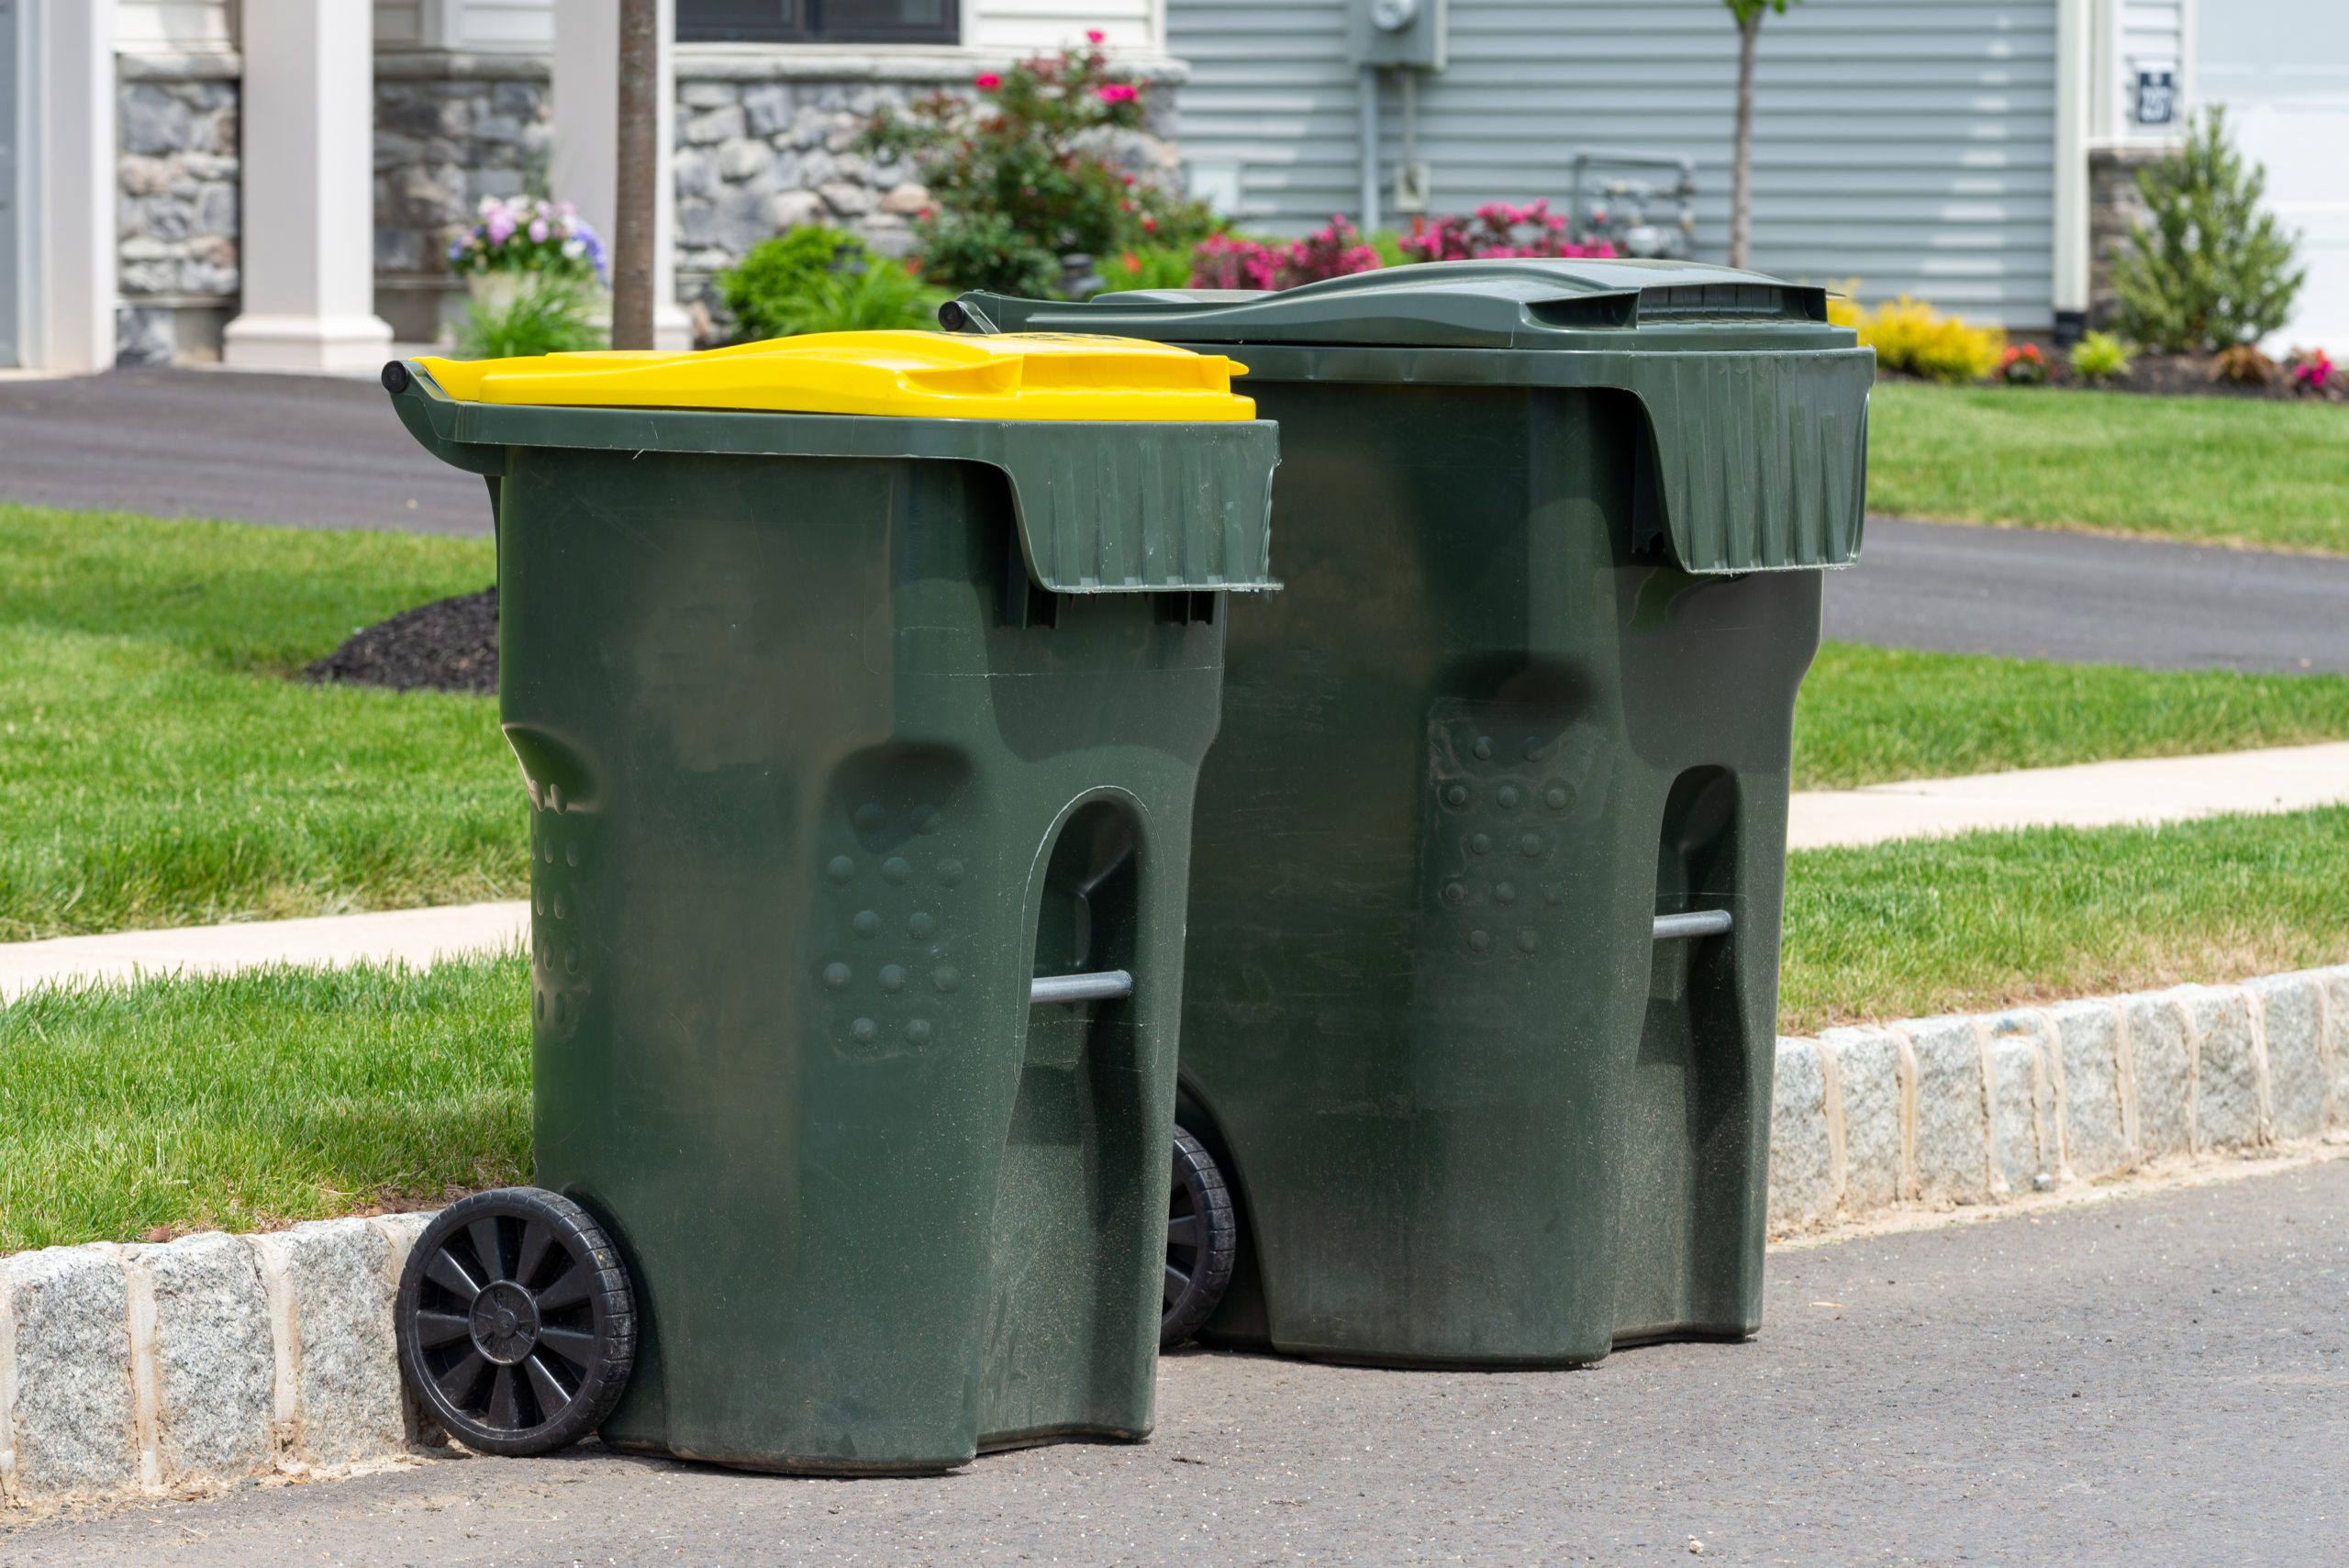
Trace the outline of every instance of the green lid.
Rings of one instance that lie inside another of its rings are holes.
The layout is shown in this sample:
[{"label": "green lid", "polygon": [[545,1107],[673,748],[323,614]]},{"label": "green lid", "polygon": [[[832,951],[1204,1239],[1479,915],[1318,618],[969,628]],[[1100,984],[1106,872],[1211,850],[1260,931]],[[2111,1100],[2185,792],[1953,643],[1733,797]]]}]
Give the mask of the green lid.
[{"label": "green lid", "polygon": [[1854,346],[1854,334],[1827,322],[1825,289],[1739,270],[1676,261],[1510,259],[1412,264],[1341,277],[1277,292],[1156,290],[1103,295],[1081,305],[968,293],[946,308],[947,326],[982,332],[1082,331],[1213,344],[1319,344],[1558,350],[1629,348],[1688,350],[1837,349]]},{"label": "green lid", "polygon": [[1575,389],[1619,392],[1636,400],[1645,417],[1658,495],[1654,519],[1684,570],[1703,575],[1834,567],[1857,560],[1864,526],[1867,406],[1875,360],[1852,330],[1828,322],[1824,289],[1726,268],[1672,261],[1511,259],[1404,265],[1275,292],[1151,291],[1105,295],[1080,305],[969,293],[941,309],[945,325],[969,333],[1074,331],[1154,339],[1200,349],[1244,348],[1259,406],[1277,418],[1279,385],[1295,382]]}]

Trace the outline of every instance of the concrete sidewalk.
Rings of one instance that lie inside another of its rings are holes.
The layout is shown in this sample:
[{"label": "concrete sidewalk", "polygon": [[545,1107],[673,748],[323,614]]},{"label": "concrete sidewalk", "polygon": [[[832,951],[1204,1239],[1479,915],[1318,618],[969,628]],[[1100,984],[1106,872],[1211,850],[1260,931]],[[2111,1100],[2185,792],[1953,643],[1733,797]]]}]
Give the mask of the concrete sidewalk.
[{"label": "concrete sidewalk", "polygon": [[335,966],[396,962],[424,968],[439,959],[522,948],[528,941],[529,905],[524,900],[335,917],[143,930],[0,945],[0,1003],[38,985],[129,981],[143,975],[225,973],[281,963]]},{"label": "concrete sidewalk", "polygon": [[[1979,830],[2054,826],[2088,828],[2185,820],[2214,815],[2295,811],[2349,802],[2349,742],[2205,756],[2148,759],[1876,785],[1853,791],[1798,793],[1790,804],[1789,847],[1796,850],[1861,845]],[[0,1003],[42,984],[75,984],[160,974],[216,974],[281,963],[343,965],[398,961],[422,968],[440,958],[523,948],[528,940],[529,905],[513,901],[340,917],[139,931],[0,945]]]},{"label": "concrete sidewalk", "polygon": [[2349,743],[2328,744],[2186,757],[2141,759],[1932,780],[1902,781],[1848,791],[1797,793],[1790,803],[1789,849],[1865,845],[1978,830],[2054,826],[2093,828],[2188,820],[2209,816],[2290,812],[2349,802]]}]

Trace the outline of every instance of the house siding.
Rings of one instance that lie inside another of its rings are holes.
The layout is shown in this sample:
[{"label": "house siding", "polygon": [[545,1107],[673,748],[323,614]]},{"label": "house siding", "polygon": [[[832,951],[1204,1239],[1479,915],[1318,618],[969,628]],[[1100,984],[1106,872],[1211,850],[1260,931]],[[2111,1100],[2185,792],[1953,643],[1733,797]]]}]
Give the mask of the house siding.
[{"label": "house siding", "polygon": [[[1811,0],[1765,23],[1756,81],[1754,262],[1764,270],[1821,281],[1856,278],[1864,298],[1909,294],[1983,319],[2039,328],[2052,320],[2056,0]],[[1464,213],[1488,201],[1566,200],[1575,149],[1586,145],[1689,154],[1698,161],[1698,254],[1726,256],[1736,35],[1718,0],[1596,4],[1575,0],[1450,0],[1447,69],[1420,80],[1417,157],[1433,166],[1432,210]],[[1358,206],[1357,75],[1346,61],[1344,0],[1168,0],[1168,49],[1191,67],[1183,104],[1183,150],[1206,187],[1235,194],[1241,221],[1280,231],[1305,228]],[[1400,95],[1390,76],[1381,94],[1381,191],[1390,191],[1401,149]]]}]

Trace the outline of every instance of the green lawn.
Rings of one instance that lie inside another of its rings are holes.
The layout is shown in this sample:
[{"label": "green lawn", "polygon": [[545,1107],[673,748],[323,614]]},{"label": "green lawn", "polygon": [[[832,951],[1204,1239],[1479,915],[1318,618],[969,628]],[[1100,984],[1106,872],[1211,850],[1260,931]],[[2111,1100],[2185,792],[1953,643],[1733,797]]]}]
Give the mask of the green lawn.
[{"label": "green lawn", "polygon": [[509,896],[527,887],[523,801],[487,701],[473,697],[315,687],[286,677],[360,627],[424,600],[482,588],[495,573],[488,543],[390,534],[324,533],[0,506],[0,940]]},{"label": "green lawn", "polygon": [[2304,813],[2213,818],[2157,828],[2033,830],[1798,853],[1789,862],[1780,1029],[1805,1032],[1842,1021],[1914,1017],[2197,982],[2208,983],[2349,961],[2349,807]]},{"label": "green lawn", "polygon": [[2014,388],[1950,388],[1880,382],[1871,403],[1868,499],[1872,511],[1912,517],[2117,531],[2204,542],[2349,554],[2349,406]]},{"label": "green lawn", "polygon": [[441,965],[428,972],[281,970],[223,978],[32,994],[0,1010],[0,1251],[101,1240],[138,1240],[157,1228],[243,1229],[513,1182],[529,1173],[529,1070],[526,965],[514,958]]},{"label": "green lawn", "polygon": [[[525,968],[512,957],[440,966],[426,973],[284,972],[32,995],[0,1010],[0,1251],[216,1226],[241,1229],[528,1179],[529,1098]],[[2217,819],[2158,830],[2039,831],[1795,856],[1788,894],[1781,1028],[1787,1030],[2229,978],[2349,960],[2349,808],[2291,816]]]},{"label": "green lawn", "polygon": [[[522,895],[527,887],[526,819],[517,777],[485,698],[314,686],[287,677],[360,626],[417,603],[481,586],[493,572],[486,542],[148,519],[0,506],[0,940]],[[2349,679],[2145,672],[1829,645],[1805,685],[1797,717],[1798,787],[2349,737]]]},{"label": "green lawn", "polygon": [[2221,672],[2152,672],[2117,665],[2080,665],[1828,643],[1822,649],[1797,704],[1795,751],[1796,788],[1836,788],[1894,780],[2050,766],[2113,758],[2215,752],[2349,738],[2349,677],[2247,674]]}]

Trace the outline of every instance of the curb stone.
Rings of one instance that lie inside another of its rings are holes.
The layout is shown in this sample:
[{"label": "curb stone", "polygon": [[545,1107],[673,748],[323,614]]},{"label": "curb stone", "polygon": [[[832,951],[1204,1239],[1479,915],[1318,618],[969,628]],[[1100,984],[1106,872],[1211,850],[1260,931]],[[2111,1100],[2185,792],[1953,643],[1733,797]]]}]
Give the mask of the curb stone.
[{"label": "curb stone", "polygon": [[1997,1201],[2044,1185],[2092,1182],[2177,1156],[2231,1154],[2322,1137],[2349,1126],[2349,964],[2215,986],[2197,985],[1976,1017],[1948,1017],[1825,1031],[1819,1040],[1780,1039],[1772,1133],[1770,1232],[1780,1237],[1867,1215],[1906,1202],[1935,1207]]},{"label": "curb stone", "polygon": [[[2090,1182],[2174,1155],[2232,1152],[2319,1137],[2349,1125],[2349,964],[2212,987],[2196,986],[1975,1017],[1943,1017],[1776,1041],[1768,1223],[1772,1235],[1797,1233],[1906,1204],[1983,1204],[2056,1182]],[[64,1247],[0,1257],[0,1500],[11,1505],[188,1493],[256,1476],[390,1458],[443,1440],[402,1388],[391,1328],[398,1273],[429,1213],[314,1222],[260,1236],[195,1235],[168,1243]]]}]

